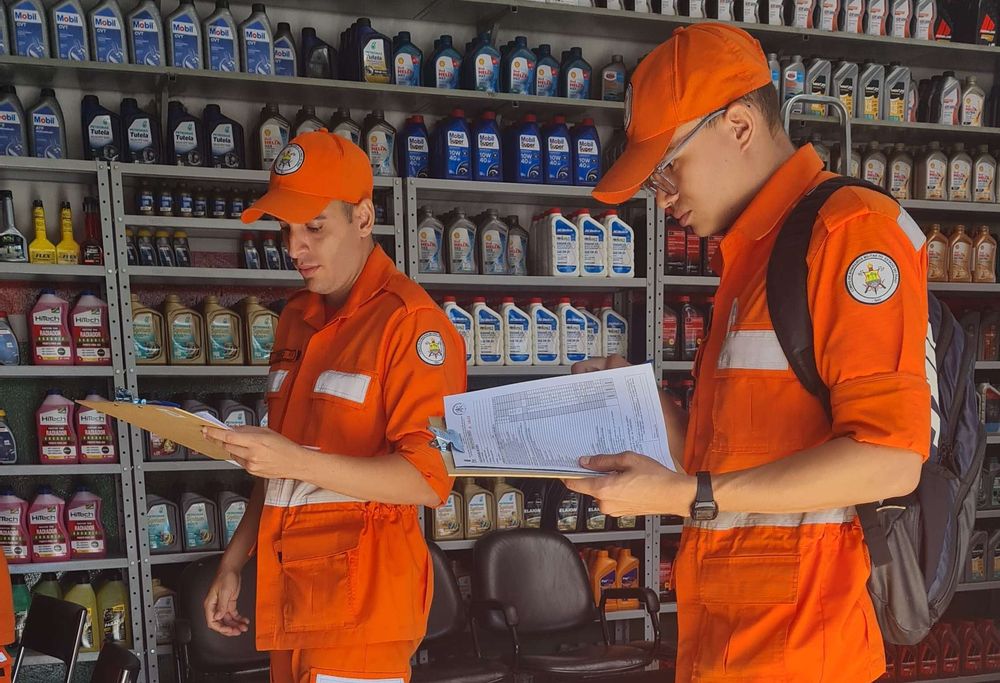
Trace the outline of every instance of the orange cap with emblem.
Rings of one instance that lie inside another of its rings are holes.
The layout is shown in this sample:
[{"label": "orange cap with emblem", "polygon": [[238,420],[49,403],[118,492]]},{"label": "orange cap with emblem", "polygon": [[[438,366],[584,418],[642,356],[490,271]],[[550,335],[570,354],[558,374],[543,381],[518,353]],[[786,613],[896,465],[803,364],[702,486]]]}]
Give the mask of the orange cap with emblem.
[{"label": "orange cap with emblem", "polygon": [[628,140],[626,150],[607,172],[592,193],[597,200],[610,204],[618,204],[632,197],[663,158],[679,126],[701,118],[772,82],[770,68],[758,41],[742,29],[719,23],[701,23],[676,29],[671,38],[657,47],[643,59],[632,76],[625,96],[625,126]]},{"label": "orange cap with emblem", "polygon": [[333,199],[355,204],[373,195],[373,177],[369,160],[365,153],[351,141],[329,132],[325,128],[302,134],[291,140],[279,153],[272,165],[268,191],[241,214],[242,222],[248,223],[258,220],[266,213],[288,223],[304,223],[316,218]]}]

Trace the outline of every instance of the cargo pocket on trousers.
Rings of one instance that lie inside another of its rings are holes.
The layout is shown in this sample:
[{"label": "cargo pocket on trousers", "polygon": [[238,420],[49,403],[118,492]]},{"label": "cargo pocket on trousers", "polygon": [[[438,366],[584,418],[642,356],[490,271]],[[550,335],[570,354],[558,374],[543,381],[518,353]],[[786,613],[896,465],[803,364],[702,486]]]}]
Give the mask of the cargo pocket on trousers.
[{"label": "cargo pocket on trousers", "polygon": [[747,555],[739,556],[704,558],[698,570],[699,599],[703,612],[697,661],[699,674],[710,676],[737,673],[741,675],[768,675],[779,681],[786,670],[785,653],[788,630],[796,611],[797,588],[800,559],[798,555]]},{"label": "cargo pocket on trousers", "polygon": [[285,532],[275,546],[281,564],[284,604],[282,608],[284,629],[288,632],[308,632],[356,626],[358,610],[355,581],[358,573],[358,547],[365,524],[363,510],[338,513],[330,528],[320,529],[309,527],[297,532],[294,528]]}]

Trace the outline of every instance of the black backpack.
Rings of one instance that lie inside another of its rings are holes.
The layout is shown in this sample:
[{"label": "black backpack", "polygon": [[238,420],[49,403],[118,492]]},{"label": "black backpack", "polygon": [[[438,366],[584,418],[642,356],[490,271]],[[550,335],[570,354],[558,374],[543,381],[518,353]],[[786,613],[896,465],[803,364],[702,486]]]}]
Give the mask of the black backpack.
[{"label": "black backpack", "polygon": [[[923,640],[950,603],[967,561],[986,442],[978,413],[973,372],[977,348],[975,334],[961,326],[949,309],[932,294],[928,294],[930,332],[926,349],[931,395],[932,425],[930,456],[923,466],[918,489],[904,497],[856,506],[873,566],[868,587],[885,641],[910,646]],[[847,185],[867,188],[889,196],[882,188],[854,178],[839,176],[819,184],[798,203],[782,226],[768,264],[767,299],[774,330],[787,359],[797,378],[830,412],[829,390],[818,373],[814,352],[812,320],[808,305],[806,256],[814,224],[821,207],[834,192]]]}]

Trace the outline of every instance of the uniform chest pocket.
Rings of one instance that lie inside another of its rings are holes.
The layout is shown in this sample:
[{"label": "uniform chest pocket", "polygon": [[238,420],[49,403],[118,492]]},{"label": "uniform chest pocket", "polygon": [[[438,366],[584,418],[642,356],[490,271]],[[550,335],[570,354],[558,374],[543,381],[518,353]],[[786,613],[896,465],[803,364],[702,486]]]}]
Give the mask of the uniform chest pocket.
[{"label": "uniform chest pocket", "polygon": [[327,402],[331,402],[339,406],[361,409],[367,404],[370,396],[373,392],[374,376],[369,373],[328,370],[321,373],[313,384],[312,399]]},{"label": "uniform chest pocket", "polygon": [[257,416],[262,426],[277,429],[281,425],[287,405],[287,401],[294,378],[295,370],[294,366],[281,367],[277,366],[272,366],[267,377],[266,390],[268,412],[266,416]]}]

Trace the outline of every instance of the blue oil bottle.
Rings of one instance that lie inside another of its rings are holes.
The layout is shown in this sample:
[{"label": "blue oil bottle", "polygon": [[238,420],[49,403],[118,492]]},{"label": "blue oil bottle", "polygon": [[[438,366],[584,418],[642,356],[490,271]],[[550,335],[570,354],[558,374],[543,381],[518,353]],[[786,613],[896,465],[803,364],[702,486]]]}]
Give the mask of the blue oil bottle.
[{"label": "blue oil bottle", "polygon": [[504,165],[504,173],[506,182],[513,182],[533,184],[539,184],[543,182],[542,171],[543,162],[539,129],[536,116],[532,114],[525,114],[521,121],[508,127],[504,132],[503,154],[506,161]]},{"label": "blue oil bottle", "polygon": [[67,151],[65,121],[54,91],[50,88],[42,88],[39,101],[28,110],[27,117],[30,127],[29,143],[31,156],[41,158],[64,159]]},{"label": "blue oil bottle", "polygon": [[209,104],[204,108],[203,119],[207,152],[205,165],[216,168],[245,169],[246,165],[244,132],[242,125],[222,114],[219,105]]},{"label": "blue oil bottle", "polygon": [[88,16],[89,22],[91,45],[91,54],[94,61],[120,64],[128,62],[128,54],[125,20],[120,8],[115,0],[103,0],[90,11]]},{"label": "blue oil bottle", "polygon": [[45,10],[41,0],[16,0],[8,5],[11,51],[12,55],[40,58],[46,58],[50,56],[49,37]]},{"label": "blue oil bottle", "polygon": [[187,112],[183,104],[178,101],[170,101],[168,105],[168,128],[166,132],[166,162],[172,164],[186,166],[204,166],[204,131],[202,123],[197,117]]},{"label": "blue oil bottle", "polygon": [[435,43],[435,50],[431,58],[425,65],[425,73],[423,81],[426,86],[442,89],[455,89],[459,87],[462,63],[462,57],[453,46],[451,35],[442,35]]},{"label": "blue oil bottle", "polygon": [[449,117],[440,120],[434,130],[432,141],[434,151],[431,162],[432,173],[435,178],[458,180],[471,180],[471,155],[470,132],[463,109],[453,109]]},{"label": "blue oil bottle", "polygon": [[543,127],[542,132],[543,166],[543,176],[545,184],[562,185],[572,185],[574,180],[571,172],[572,162],[572,157],[570,141],[570,133],[564,116],[558,115],[553,118],[551,123]]},{"label": "blue oil bottle", "polygon": [[274,53],[273,48],[274,38],[272,26],[267,16],[265,5],[261,3],[253,3],[251,7],[251,15],[239,26],[240,50],[240,55],[244,71],[251,74],[262,75],[272,75],[274,71]]},{"label": "blue oil bottle", "polygon": [[52,43],[54,56],[60,59],[72,61],[89,61],[90,57],[86,16],[78,0],[61,0],[50,8],[50,26],[52,30]]},{"label": "blue oil bottle", "polygon": [[488,32],[479,34],[468,47],[463,64],[463,88],[483,92],[494,93],[500,90],[501,62],[501,55],[491,44],[491,38]]},{"label": "blue oil bottle", "polygon": [[93,95],[85,95],[81,104],[81,126],[83,137],[84,158],[88,160],[114,161],[119,159],[123,148],[122,144],[120,118],[118,114],[100,105],[98,98]]},{"label": "blue oil bottle", "polygon": [[560,69],[560,96],[570,99],[591,99],[591,85],[592,67],[582,56],[582,47],[572,47],[563,62]]},{"label": "blue oil bottle", "polygon": [[503,180],[503,160],[500,128],[496,120],[496,113],[492,111],[485,111],[476,122],[472,131],[472,175],[474,180],[498,182]]},{"label": "blue oil bottle", "polygon": [[547,44],[540,44],[534,52],[537,58],[536,62],[533,94],[544,97],[556,97],[559,93],[561,65],[551,54],[551,46]]},{"label": "blue oil bottle", "polygon": [[216,0],[215,11],[203,21],[202,31],[204,42],[204,55],[209,70],[224,72],[239,72],[241,68],[239,42],[237,36],[237,27],[234,19],[230,11],[228,0]]},{"label": "blue oil bottle", "polygon": [[158,118],[140,109],[135,98],[123,98],[121,105],[122,133],[124,145],[123,150],[123,158],[125,162],[148,164],[159,164],[162,158],[160,127]]},{"label": "blue oil bottle", "polygon": [[299,75],[298,50],[290,26],[287,22],[279,22],[275,31],[274,40],[274,62],[275,76],[293,77]]},{"label": "blue oil bottle", "polygon": [[303,27],[301,37],[301,48],[302,52],[301,65],[302,75],[306,77],[331,79],[337,77],[337,52],[333,47],[317,37],[315,27]]},{"label": "blue oil bottle", "polygon": [[401,31],[393,39],[393,71],[392,76],[394,84],[409,86],[421,86],[423,82],[422,76],[423,62],[423,52],[411,42],[411,37],[409,31]]},{"label": "blue oil bottle", "polygon": [[516,36],[512,48],[504,56],[502,67],[502,90],[508,93],[530,95],[535,93],[535,83],[537,63],[537,57],[527,46],[527,38],[523,36]]},{"label": "blue oil bottle", "polygon": [[180,6],[166,19],[168,64],[174,67],[192,69],[202,69],[204,64],[202,33],[202,23],[194,4],[194,0],[181,0]]},{"label": "blue oil bottle", "polygon": [[573,170],[573,184],[580,186],[596,186],[602,175],[600,138],[592,118],[584,118],[581,123],[574,126],[571,130],[571,145],[573,156],[572,162]]},{"label": "blue oil bottle", "polygon": [[127,16],[130,61],[134,64],[150,66],[162,66],[165,47],[162,28],[162,22],[156,0],[142,0]]},{"label": "blue oil bottle", "polygon": [[430,149],[428,132],[422,115],[415,115],[408,118],[397,138],[397,166],[401,177],[407,177],[426,178],[430,176]]}]

